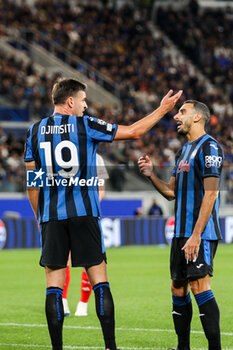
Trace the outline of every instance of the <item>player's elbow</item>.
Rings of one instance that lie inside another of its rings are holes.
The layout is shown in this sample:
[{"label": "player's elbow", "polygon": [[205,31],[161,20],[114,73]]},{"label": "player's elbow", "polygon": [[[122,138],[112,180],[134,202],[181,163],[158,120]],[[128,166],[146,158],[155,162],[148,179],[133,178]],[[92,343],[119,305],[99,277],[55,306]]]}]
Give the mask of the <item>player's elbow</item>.
[{"label": "player's elbow", "polygon": [[142,132],[139,130],[135,128],[130,128],[129,131],[129,138],[132,139],[139,139],[140,137],[141,135],[142,137]]},{"label": "player's elbow", "polygon": [[175,199],[175,195],[171,195],[173,194],[169,195],[171,194],[167,195],[166,198],[168,201],[171,201]]},{"label": "player's elbow", "polygon": [[171,201],[175,199],[175,195],[174,191],[170,190],[165,192],[164,193],[164,197],[169,201]]},{"label": "player's elbow", "polygon": [[209,202],[209,203],[214,202],[215,202],[215,201],[218,196],[218,191],[212,191],[208,190],[206,191],[205,192],[205,197],[207,197],[207,198]]}]

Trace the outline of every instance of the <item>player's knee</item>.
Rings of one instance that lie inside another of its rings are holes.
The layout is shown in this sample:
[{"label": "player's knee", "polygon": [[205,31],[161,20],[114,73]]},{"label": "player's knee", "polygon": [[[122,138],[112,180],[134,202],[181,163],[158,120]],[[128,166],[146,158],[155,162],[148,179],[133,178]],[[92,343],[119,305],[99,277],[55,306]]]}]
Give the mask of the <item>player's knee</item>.
[{"label": "player's knee", "polygon": [[190,287],[193,294],[194,295],[201,293],[198,291],[200,290],[199,285],[197,281],[193,281],[191,282],[190,283]]},{"label": "player's knee", "polygon": [[210,279],[209,275],[208,275],[203,278],[198,279],[196,280],[190,281],[190,285],[193,295],[196,295],[204,292],[211,289],[210,283]]},{"label": "player's knee", "polygon": [[177,295],[177,289],[175,288],[173,284],[171,284],[171,292],[173,295]]},{"label": "player's knee", "polygon": [[171,286],[171,291],[173,295],[182,296],[186,295],[188,292],[187,284],[182,281],[183,282],[179,281],[172,281]]},{"label": "player's knee", "polygon": [[197,281],[190,283],[191,290],[194,296],[198,294],[202,293],[208,290],[210,288],[205,287],[207,288],[204,288],[201,286],[200,285]]}]

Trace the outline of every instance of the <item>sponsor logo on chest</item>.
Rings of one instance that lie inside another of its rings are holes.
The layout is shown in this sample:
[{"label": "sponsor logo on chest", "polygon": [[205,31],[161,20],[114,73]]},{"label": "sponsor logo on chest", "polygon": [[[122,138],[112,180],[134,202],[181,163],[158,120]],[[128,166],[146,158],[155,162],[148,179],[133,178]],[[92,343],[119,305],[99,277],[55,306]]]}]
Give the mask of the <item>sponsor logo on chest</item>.
[{"label": "sponsor logo on chest", "polygon": [[187,160],[184,162],[182,159],[179,163],[177,171],[177,173],[184,172],[189,172],[190,170],[190,162],[189,164]]}]

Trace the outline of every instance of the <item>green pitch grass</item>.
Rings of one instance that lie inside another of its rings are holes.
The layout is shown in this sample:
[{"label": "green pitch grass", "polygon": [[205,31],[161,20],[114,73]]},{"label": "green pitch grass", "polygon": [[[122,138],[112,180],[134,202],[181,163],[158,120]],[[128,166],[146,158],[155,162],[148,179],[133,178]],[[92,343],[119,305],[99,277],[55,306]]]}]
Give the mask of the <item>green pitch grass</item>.
[{"label": "green pitch grass", "polygon": [[[176,337],[174,333],[171,312],[171,305],[169,267],[169,247],[128,247],[109,249],[107,253],[108,259],[108,274],[115,303],[116,325],[116,334],[118,346],[122,349],[164,349],[176,346]],[[44,270],[38,264],[40,250],[5,250],[0,252],[0,274],[1,278],[0,299],[0,350],[51,349],[44,311],[45,285]],[[104,349],[102,336],[98,320],[95,313],[94,296],[90,298],[88,317],[75,317],[74,313],[80,294],[80,277],[81,269],[72,269],[69,295],[69,304],[72,315],[66,318],[64,324],[64,349]],[[212,282],[212,287],[221,311],[221,317],[222,343],[223,349],[233,349],[233,330],[232,325],[233,305],[232,298],[233,282],[232,245],[220,245],[215,260],[215,273]],[[191,343],[192,349],[207,349],[207,344],[201,326],[195,301],[193,297],[193,313]]]}]

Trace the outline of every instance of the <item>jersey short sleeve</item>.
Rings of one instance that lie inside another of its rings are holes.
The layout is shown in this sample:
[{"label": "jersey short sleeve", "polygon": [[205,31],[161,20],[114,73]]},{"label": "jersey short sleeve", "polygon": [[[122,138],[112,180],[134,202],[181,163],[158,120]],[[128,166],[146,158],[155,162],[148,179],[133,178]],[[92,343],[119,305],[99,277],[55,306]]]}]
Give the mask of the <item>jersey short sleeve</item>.
[{"label": "jersey short sleeve", "polygon": [[97,173],[98,178],[103,179],[108,179],[109,177],[107,170],[105,166],[103,158],[97,153],[96,156]]},{"label": "jersey short sleeve", "polygon": [[180,149],[177,153],[175,157],[175,165],[173,169],[172,176],[175,177],[176,177],[177,170],[179,162],[180,154],[181,156],[182,149]]},{"label": "jersey short sleeve", "polygon": [[30,128],[29,130],[28,128],[26,142],[25,147],[24,160],[25,162],[29,162],[34,160],[34,156],[32,146],[32,132],[33,124]]},{"label": "jersey short sleeve", "polygon": [[220,177],[222,169],[224,157],[223,151],[219,144],[214,140],[208,140],[203,146],[202,150],[200,153],[200,159],[202,174],[203,177]]},{"label": "jersey short sleeve", "polygon": [[86,127],[87,133],[92,139],[99,141],[112,142],[116,133],[118,126],[119,125],[108,123],[100,119],[94,118],[95,117],[83,116]]}]

